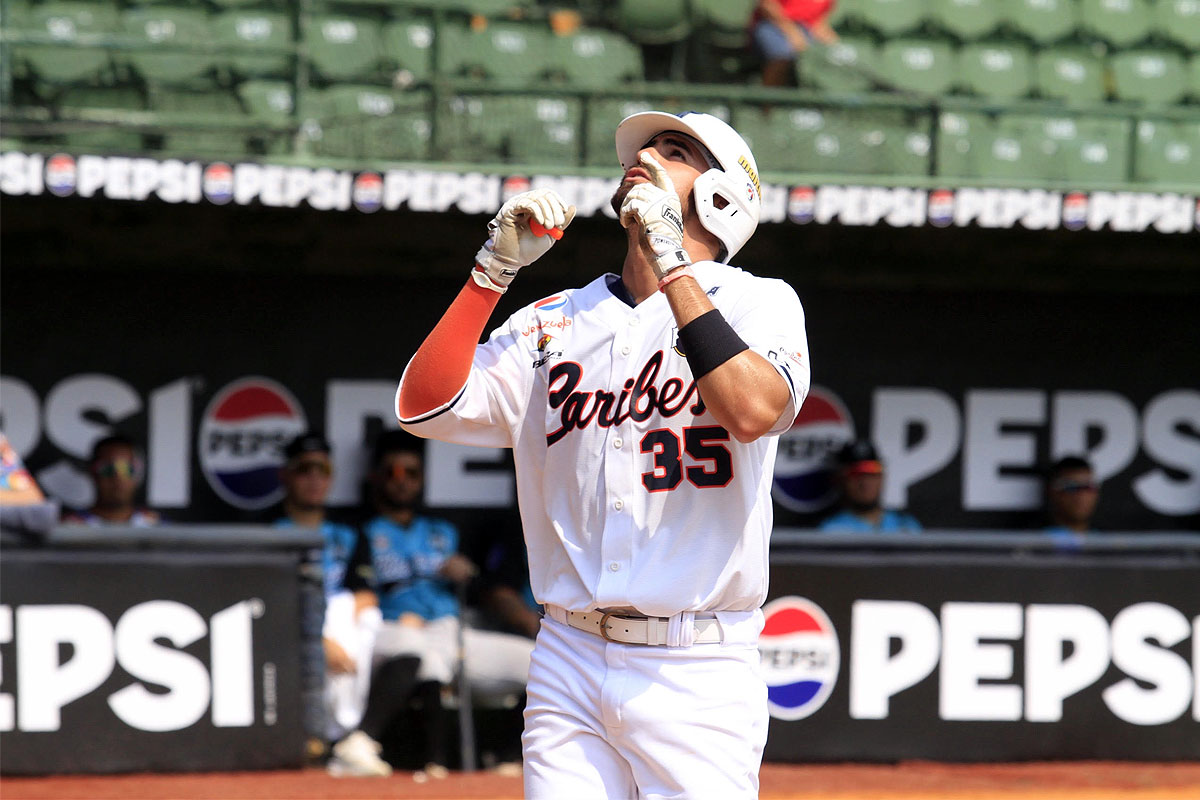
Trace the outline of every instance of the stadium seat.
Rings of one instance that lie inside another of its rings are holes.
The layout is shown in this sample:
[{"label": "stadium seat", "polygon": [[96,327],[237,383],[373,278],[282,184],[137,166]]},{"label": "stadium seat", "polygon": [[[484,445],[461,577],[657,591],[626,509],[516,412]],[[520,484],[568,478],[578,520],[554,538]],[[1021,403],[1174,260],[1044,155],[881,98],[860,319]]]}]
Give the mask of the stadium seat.
[{"label": "stadium seat", "polygon": [[619,0],[614,15],[616,27],[636,43],[648,45],[670,44],[681,41],[691,33],[692,29],[688,0],[656,0],[652,3],[645,0]]},{"label": "stadium seat", "polygon": [[438,0],[438,2],[423,3],[427,6],[437,6],[444,11],[488,17],[512,16],[528,10],[534,4],[529,0]]},{"label": "stadium seat", "polygon": [[1188,66],[1190,93],[1193,100],[1200,102],[1200,51],[1190,58]]},{"label": "stadium seat", "polygon": [[[524,165],[570,165],[579,164],[582,144],[582,101],[577,98],[553,97],[513,97],[503,101],[503,115],[499,122],[506,132],[504,151],[509,161]],[[494,112],[494,116],[501,116],[500,112]]]},{"label": "stadium seat", "polygon": [[1029,50],[1021,44],[1003,42],[981,42],[963,46],[958,53],[958,73],[961,86],[972,93],[989,97],[1008,99],[1022,97],[1028,94],[1032,85],[1032,66]]},{"label": "stadium seat", "polygon": [[292,85],[286,81],[248,80],[237,86],[237,93],[247,114],[258,119],[276,122],[282,122],[292,120],[295,109],[295,102]]},{"label": "stadium seat", "polygon": [[437,104],[435,125],[438,135],[432,157],[443,160],[467,162],[500,162],[503,158],[504,135],[502,130],[490,116],[492,98],[472,95],[456,95],[443,99]]},{"label": "stadium seat", "polygon": [[1200,123],[1186,123],[1163,120],[1144,119],[1137,122],[1134,157],[1134,178],[1142,183],[1184,185],[1200,182]]},{"label": "stadium seat", "polygon": [[802,85],[811,85],[829,92],[857,92],[871,90],[878,81],[877,51],[873,40],[869,36],[843,36],[836,44],[825,46],[811,46],[801,53],[797,60],[797,77]]},{"label": "stadium seat", "polygon": [[1123,119],[1095,119],[1078,122],[1078,134],[1075,139],[1062,145],[1059,151],[1066,179],[1070,181],[1113,184],[1127,181],[1129,176],[1129,161],[1131,122]]},{"label": "stadium seat", "polygon": [[983,142],[983,146],[976,154],[975,165],[979,177],[1000,180],[1050,180],[1058,177],[1052,168],[1054,161],[1052,156],[1056,146],[1026,130],[1017,129],[997,131]]},{"label": "stadium seat", "polygon": [[1082,29],[1106,41],[1117,48],[1127,48],[1144,40],[1150,32],[1152,24],[1152,15],[1146,0],[1080,0],[1080,25]]},{"label": "stadium seat", "polygon": [[35,78],[40,82],[55,84],[82,83],[107,80],[112,72],[109,52],[103,48],[79,46],[77,42],[80,35],[95,34],[109,34],[117,32],[119,19],[115,5],[86,2],[56,2],[49,0],[30,9],[27,18],[28,29],[32,32],[50,37],[56,45],[25,45],[13,48],[14,57],[26,62]]},{"label": "stadium seat", "polygon": [[927,0],[858,0],[853,5],[852,13],[857,20],[888,38],[895,37],[912,32],[919,27],[927,14]]},{"label": "stadium seat", "polygon": [[425,19],[411,19],[392,22],[383,28],[382,43],[384,58],[390,69],[395,69],[401,85],[409,85],[426,81],[430,78],[432,71],[432,58],[434,39],[434,28]]},{"label": "stadium seat", "polygon": [[937,174],[949,177],[973,177],[979,175],[975,163],[983,149],[987,147],[994,129],[991,119],[982,113],[973,112],[943,111],[939,116],[936,154]]},{"label": "stadium seat", "polygon": [[910,38],[901,38],[888,41],[880,48],[879,63],[880,72],[899,90],[938,95],[945,93],[955,81],[952,47],[945,40]]},{"label": "stadium seat", "polygon": [[[54,101],[60,115],[67,120],[92,112],[145,111],[146,101],[141,92],[132,86],[108,88],[77,87],[64,90]],[[73,123],[67,123],[71,127],[58,137],[64,146],[82,152],[137,152],[145,148],[142,134],[123,125],[115,118],[108,121],[81,121],[76,128]]]},{"label": "stadium seat", "polygon": [[309,19],[306,34],[306,44],[310,60],[317,73],[327,81],[371,80],[379,77],[380,55],[380,29],[371,18],[349,15],[315,15]]},{"label": "stadium seat", "polygon": [[201,9],[179,6],[154,6],[132,7],[122,14],[122,27],[125,33],[139,43],[137,47],[123,51],[122,58],[130,64],[147,84],[182,85],[195,83],[213,68],[214,59],[211,54],[189,50],[190,46],[205,46],[211,43],[207,13]]},{"label": "stadium seat", "polygon": [[1113,77],[1114,93],[1117,99],[1143,102],[1148,105],[1165,105],[1179,102],[1188,91],[1184,60],[1174,51],[1145,48],[1117,53],[1109,61]]},{"label": "stadium seat", "polygon": [[317,155],[394,160],[420,160],[428,157],[431,128],[428,115],[429,95],[425,90],[400,91],[368,85],[339,85],[320,92],[310,92],[303,98],[302,115],[319,121],[320,136],[312,145]]},{"label": "stadium seat", "polygon": [[1154,9],[1154,27],[1157,33],[1194,52],[1200,51],[1200,0],[1157,0]]},{"label": "stadium seat", "polygon": [[929,18],[937,27],[961,40],[968,41],[978,39],[992,33],[1000,23],[1000,4],[994,0],[929,0]]},{"label": "stadium seat", "polygon": [[281,77],[286,76],[292,63],[291,52],[293,40],[290,20],[286,15],[276,11],[255,9],[227,11],[219,14],[212,20],[211,29],[214,41],[224,49],[231,51],[219,57],[238,77]]},{"label": "stadium seat", "polygon": [[170,88],[155,88],[149,93],[150,109],[158,113],[167,130],[163,138],[163,150],[182,156],[228,158],[244,155],[247,118],[237,97],[231,92],[216,90],[200,91]]},{"label": "stadium seat", "polygon": [[1077,0],[1006,0],[995,4],[1000,8],[1003,20],[1007,26],[1038,43],[1044,45],[1058,41],[1075,33],[1078,25],[1078,11]]},{"label": "stadium seat", "polygon": [[630,115],[644,111],[659,110],[657,103],[644,100],[624,100],[602,97],[590,99],[587,105],[587,120],[585,130],[585,141],[584,160],[586,164],[594,166],[615,167],[617,163],[615,144],[615,131],[619,122]]},{"label": "stadium seat", "polygon": [[878,139],[878,145],[872,148],[872,166],[877,174],[900,176],[924,176],[930,174],[931,142],[928,132],[930,123],[927,114],[901,124],[880,123],[867,126],[867,137],[873,142]]},{"label": "stadium seat", "polygon": [[573,34],[553,37],[551,43],[554,53],[552,60],[554,70],[564,78],[570,86],[586,89],[600,89],[609,88],[622,83],[641,80],[643,76],[642,58],[640,50],[619,34],[601,30],[581,30]]},{"label": "stadium seat", "polygon": [[1102,101],[1106,95],[1102,63],[1088,49],[1081,47],[1056,47],[1043,48],[1036,56],[1036,79],[1038,92],[1044,97],[1073,102],[1089,103]]},{"label": "stadium seat", "polygon": [[712,46],[724,48],[745,48],[748,43],[748,28],[757,0],[693,0],[693,8],[697,18],[696,23],[702,27],[706,43]]},{"label": "stadium seat", "polygon": [[494,83],[525,87],[545,77],[551,71],[553,63],[552,45],[548,28],[534,24],[492,21],[482,30],[465,32],[455,46],[458,48],[457,69],[484,78]]}]

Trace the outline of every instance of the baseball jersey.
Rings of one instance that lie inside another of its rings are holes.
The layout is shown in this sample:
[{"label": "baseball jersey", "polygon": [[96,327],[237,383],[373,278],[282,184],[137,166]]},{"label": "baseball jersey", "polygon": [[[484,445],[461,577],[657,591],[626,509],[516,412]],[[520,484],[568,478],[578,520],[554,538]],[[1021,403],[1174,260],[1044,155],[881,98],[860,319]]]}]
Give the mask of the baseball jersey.
[{"label": "baseball jersey", "polygon": [[892,534],[921,532],[922,528],[918,521],[909,514],[889,509],[884,511],[878,526],[873,524],[848,510],[843,511],[828,518],[820,524],[819,530],[824,532],[847,533],[877,533]]},{"label": "baseball jersey", "polygon": [[[353,583],[350,565],[355,554],[358,541],[358,535],[354,528],[347,525],[326,520],[319,526],[324,542],[322,553],[322,570],[324,594],[327,598],[347,587],[347,583]],[[291,528],[296,527],[295,523],[288,517],[282,517],[273,524],[276,528]]]},{"label": "baseball jersey", "polygon": [[378,594],[381,613],[385,620],[396,620],[404,613],[411,612],[429,621],[458,613],[458,603],[452,583],[438,574],[445,560],[458,550],[458,530],[448,521],[416,516],[407,527],[383,516],[377,516],[366,523],[363,528],[369,548],[373,584]]},{"label": "baseball jersey", "polygon": [[772,508],[770,490],[779,434],[789,429],[809,388],[810,369],[802,305],[790,285],[713,262],[699,262],[693,266],[699,284],[746,344],[775,367],[789,390],[789,402],[768,436],[743,445],[727,433],[705,408],[678,342],[677,324],[664,294],[656,293],[635,306],[617,275],[604,275],[584,287],[544,298],[517,312],[477,348],[467,383],[448,404],[400,423],[414,434],[467,445],[514,448],[518,499],[528,549],[531,584],[535,600],[575,610],[628,606],[650,615],[669,616],[684,611],[744,611],[758,609],[766,598]]}]

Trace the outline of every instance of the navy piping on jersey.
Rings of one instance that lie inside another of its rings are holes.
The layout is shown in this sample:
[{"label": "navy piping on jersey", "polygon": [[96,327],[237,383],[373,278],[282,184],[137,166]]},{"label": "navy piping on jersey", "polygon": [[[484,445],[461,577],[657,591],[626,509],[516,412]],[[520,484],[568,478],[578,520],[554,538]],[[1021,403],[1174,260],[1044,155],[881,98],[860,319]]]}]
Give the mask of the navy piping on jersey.
[{"label": "navy piping on jersey", "polygon": [[622,301],[630,307],[635,308],[637,304],[625,285],[621,277],[617,275],[611,274],[607,276],[607,287],[614,296]]},{"label": "navy piping on jersey", "polygon": [[400,421],[406,424],[418,424],[433,419],[442,414],[448,411],[455,405],[465,392],[466,384],[463,387],[459,392],[445,407],[441,409],[420,417],[412,419],[405,419],[401,418]]}]

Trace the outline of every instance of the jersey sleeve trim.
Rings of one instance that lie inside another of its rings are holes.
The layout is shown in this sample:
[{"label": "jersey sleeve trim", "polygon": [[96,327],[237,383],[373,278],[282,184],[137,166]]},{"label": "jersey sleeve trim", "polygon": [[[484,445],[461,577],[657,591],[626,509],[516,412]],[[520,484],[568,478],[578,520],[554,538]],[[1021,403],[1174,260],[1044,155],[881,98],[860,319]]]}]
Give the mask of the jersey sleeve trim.
[{"label": "jersey sleeve trim", "polygon": [[410,425],[419,424],[433,419],[443,414],[448,411],[462,398],[466,391],[466,385],[465,382],[463,386],[449,402],[441,406],[416,417],[406,418],[399,415],[399,386],[397,390],[397,395],[395,403],[398,421],[403,424]]}]

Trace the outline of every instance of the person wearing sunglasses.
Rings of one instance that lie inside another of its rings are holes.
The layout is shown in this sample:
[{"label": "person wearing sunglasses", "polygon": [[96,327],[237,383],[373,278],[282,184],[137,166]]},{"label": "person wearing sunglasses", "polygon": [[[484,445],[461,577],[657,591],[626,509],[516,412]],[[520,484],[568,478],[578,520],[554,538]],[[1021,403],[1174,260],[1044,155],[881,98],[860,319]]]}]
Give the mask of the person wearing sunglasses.
[{"label": "person wearing sunglasses", "polygon": [[1046,475],[1045,491],[1046,511],[1050,522],[1044,531],[1052,537],[1060,549],[1077,549],[1085,534],[1092,530],[1092,520],[1095,513],[1099,497],[1099,486],[1090,462],[1080,455],[1069,455],[1059,459],[1052,464]]},{"label": "person wearing sunglasses", "polygon": [[[374,642],[380,623],[378,602],[359,568],[365,552],[357,528],[328,519],[325,506],[333,475],[330,445],[322,434],[311,430],[292,439],[284,448],[285,462],[280,470],[280,480],[285,492],[282,507],[283,516],[274,522],[277,528],[301,527],[318,529],[323,536],[322,569],[323,607],[310,609],[305,621],[313,633],[320,632],[324,653],[311,656],[305,663],[305,726],[313,758],[324,754],[327,742],[337,742],[358,727],[363,715],[369,690]],[[364,768],[347,768],[335,758],[329,761],[330,772],[348,775],[390,775],[390,767],[378,758]]]},{"label": "person wearing sunglasses", "polygon": [[825,519],[818,528],[824,532],[847,533],[912,534],[923,530],[920,524],[911,514],[882,507],[884,467],[874,446],[867,440],[850,441],[837,453],[838,479],[841,489],[843,510]]},{"label": "person wearing sunglasses", "polygon": [[161,521],[160,514],[137,505],[136,497],[145,475],[144,462],[133,440],[123,435],[110,435],[97,441],[93,447],[87,470],[94,486],[94,501],[90,509],[68,512],[62,520],[67,524],[81,524],[94,526],[119,525],[138,527],[152,527]]}]

